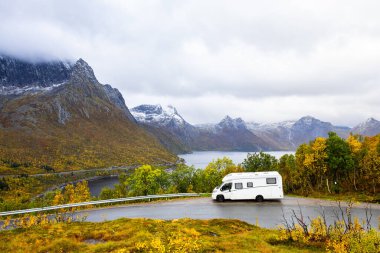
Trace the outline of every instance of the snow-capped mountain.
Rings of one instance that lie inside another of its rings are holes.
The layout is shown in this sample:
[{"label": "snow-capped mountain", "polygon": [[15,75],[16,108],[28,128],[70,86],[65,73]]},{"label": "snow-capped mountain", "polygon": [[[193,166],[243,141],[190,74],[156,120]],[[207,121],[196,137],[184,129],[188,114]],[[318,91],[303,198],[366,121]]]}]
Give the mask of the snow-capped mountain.
[{"label": "snow-capped mountain", "polygon": [[[92,83],[98,84],[105,93],[108,100],[113,104],[124,112],[124,113],[130,120],[135,121],[134,117],[130,113],[121,94],[117,89],[112,87],[108,84],[103,85],[98,82],[92,69],[82,58],[75,62],[63,61],[37,62],[33,63],[7,56],[0,56],[0,97],[3,96],[10,98],[20,97],[26,95],[32,95],[44,94],[48,95],[62,89],[64,90],[69,81],[73,81],[79,83],[83,82],[83,78]],[[66,121],[60,120],[61,124]]]},{"label": "snow-capped mountain", "polygon": [[132,114],[138,122],[146,124],[157,124],[163,126],[176,126],[178,127],[183,126],[187,123],[178,113],[175,107],[171,105],[163,107],[160,105],[147,105],[145,104],[132,108],[131,111]]},{"label": "snow-capped mountain", "polygon": [[262,130],[278,128],[291,128],[294,124],[297,121],[295,120],[291,120],[287,121],[284,121],[272,123],[264,123],[250,122],[246,122],[246,125],[249,130]]},{"label": "snow-capped mountain", "polygon": [[199,130],[204,131],[209,131],[215,133],[219,132],[225,129],[234,130],[239,130],[239,129],[243,130],[247,130],[249,128],[248,127],[245,121],[240,118],[231,118],[231,117],[227,115],[219,122],[215,124],[212,123],[200,124],[195,125]]},{"label": "snow-capped mountain", "polygon": [[164,145],[171,150],[178,153],[184,150],[187,152],[194,150],[238,150],[257,151],[265,149],[270,149],[263,141],[250,131],[247,128],[244,121],[240,118],[233,119],[228,116],[224,117],[218,124],[207,124],[194,126],[185,121],[183,118],[173,106],[162,107],[161,105],[141,105],[131,109],[133,115],[139,123],[145,126],[148,131],[157,136]]},{"label": "snow-capped mountain", "polygon": [[194,141],[193,139],[197,134],[197,129],[193,126],[185,121],[179,113],[176,108],[170,105],[166,106],[156,105],[150,105],[144,104],[131,109],[132,114],[140,125],[157,137],[164,146],[173,152],[178,153],[186,153],[191,151],[191,145]]},{"label": "snow-capped mountain", "polygon": [[247,127],[244,121],[240,118],[236,118],[234,119],[227,115],[215,126],[218,129],[236,129],[234,130],[242,129],[246,130],[247,128]]},{"label": "snow-capped mountain", "polygon": [[250,128],[251,131],[262,138],[267,141],[281,149],[296,149],[300,144],[309,142],[317,137],[327,137],[329,131],[337,132],[341,137],[346,138],[350,132],[350,128],[346,127],[340,127],[332,125],[331,123],[322,121],[310,116],[306,116],[294,121],[283,121],[283,122],[254,126]]},{"label": "snow-capped mountain", "polygon": [[295,150],[300,144],[309,142],[317,137],[328,137],[328,132],[336,132],[341,138],[347,138],[350,132],[357,133],[364,135],[374,135],[380,133],[380,122],[372,118],[352,129],[344,126],[336,126],[328,122],[323,121],[311,116],[304,116],[297,120],[291,120],[266,124],[254,122],[246,122],[241,118],[232,118],[227,115],[219,123],[211,123],[192,125],[187,122],[178,112],[173,106],[162,107],[161,105],[141,105],[130,110],[139,123],[149,127],[151,132],[156,135],[161,135],[159,138],[163,144],[170,149],[170,146],[174,147],[173,151],[179,153],[200,150],[225,150],[248,151],[271,150]]},{"label": "snow-capped mountain", "polygon": [[364,135],[369,136],[373,136],[380,133],[380,121],[377,120],[373,118],[370,118],[366,120],[366,121],[359,124],[352,129],[352,132],[356,134]]}]

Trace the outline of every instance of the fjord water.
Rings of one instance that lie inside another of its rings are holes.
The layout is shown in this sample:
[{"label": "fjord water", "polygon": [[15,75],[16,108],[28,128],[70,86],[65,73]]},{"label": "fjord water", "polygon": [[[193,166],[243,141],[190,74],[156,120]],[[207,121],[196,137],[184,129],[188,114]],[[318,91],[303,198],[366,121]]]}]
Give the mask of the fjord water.
[{"label": "fjord water", "polygon": [[91,196],[99,196],[103,188],[107,187],[113,189],[115,184],[119,184],[119,180],[118,176],[106,176],[108,177],[103,177],[98,179],[89,181],[88,184],[90,191]]},{"label": "fjord water", "polygon": [[[214,151],[198,151],[200,152],[195,152],[188,154],[182,154],[177,156],[184,159],[186,164],[190,166],[194,165],[195,168],[204,168],[211,162],[219,158],[228,157],[236,164],[242,163],[249,153],[256,153],[254,152],[234,152]],[[279,159],[282,155],[289,154],[294,154],[294,151],[267,151],[266,153],[271,155]]]}]

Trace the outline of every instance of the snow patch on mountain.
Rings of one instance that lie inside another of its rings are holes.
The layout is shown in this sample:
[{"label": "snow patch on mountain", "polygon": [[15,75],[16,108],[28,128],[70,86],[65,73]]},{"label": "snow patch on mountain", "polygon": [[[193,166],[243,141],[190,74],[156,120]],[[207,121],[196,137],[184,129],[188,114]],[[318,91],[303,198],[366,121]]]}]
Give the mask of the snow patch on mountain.
[{"label": "snow patch on mountain", "polygon": [[247,127],[244,121],[240,118],[236,118],[234,119],[227,115],[227,116],[220,121],[216,126],[216,128],[220,128],[225,129],[225,128],[230,129],[247,129]]},{"label": "snow patch on mountain", "polygon": [[364,135],[373,136],[379,133],[380,133],[380,121],[377,120],[373,118],[370,118],[366,120],[366,121],[359,124],[352,129],[352,132],[358,134]]},{"label": "snow patch on mountain", "polygon": [[135,119],[139,122],[152,125],[153,124],[157,124],[163,126],[174,123],[178,125],[183,125],[186,123],[184,119],[178,113],[175,107],[171,105],[168,105],[163,107],[160,105],[142,105],[135,107],[130,110]]},{"label": "snow patch on mountain", "polygon": [[248,129],[251,130],[259,130],[263,131],[271,129],[279,128],[285,128],[289,129],[295,124],[296,120],[288,120],[290,121],[285,121],[273,123],[266,123],[248,122],[246,124]]},{"label": "snow patch on mountain", "polygon": [[19,95],[27,93],[30,94],[45,92],[50,91],[64,84],[65,83],[59,83],[57,84],[51,84],[53,85],[47,87],[35,86],[27,86],[23,87],[11,86],[0,86],[0,95]]}]

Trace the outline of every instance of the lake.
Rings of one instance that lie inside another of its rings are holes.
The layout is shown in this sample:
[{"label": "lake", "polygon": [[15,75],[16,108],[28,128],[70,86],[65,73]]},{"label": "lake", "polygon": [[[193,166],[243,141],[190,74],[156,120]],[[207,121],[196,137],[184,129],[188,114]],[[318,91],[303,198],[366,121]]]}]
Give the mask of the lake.
[{"label": "lake", "polygon": [[108,176],[100,178],[94,180],[90,180],[88,183],[89,188],[91,196],[99,196],[101,192],[102,189],[106,187],[113,189],[115,184],[118,184],[119,182],[118,176]]},{"label": "lake", "polygon": [[[192,164],[196,168],[204,168],[213,160],[220,158],[227,157],[229,158],[236,164],[242,163],[249,153],[255,153],[253,152],[235,152],[213,151],[200,151],[198,152],[194,152],[190,154],[184,154],[178,155],[179,157],[184,159],[187,165],[191,166]],[[278,159],[282,156],[286,154],[295,154],[295,152],[293,151],[267,151],[266,153],[276,157]]]}]

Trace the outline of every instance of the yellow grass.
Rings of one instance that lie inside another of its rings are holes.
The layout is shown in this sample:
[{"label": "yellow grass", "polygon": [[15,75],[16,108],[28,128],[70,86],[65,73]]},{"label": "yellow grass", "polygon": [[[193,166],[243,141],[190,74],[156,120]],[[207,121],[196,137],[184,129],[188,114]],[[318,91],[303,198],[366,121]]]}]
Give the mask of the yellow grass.
[{"label": "yellow grass", "polygon": [[237,220],[216,219],[210,220],[202,220],[182,219],[169,221],[145,219],[120,219],[117,220],[99,223],[81,222],[68,224],[62,223],[41,225],[28,228],[0,232],[0,252],[321,252],[324,248],[287,243],[282,243],[279,239],[279,231],[260,228]]}]

